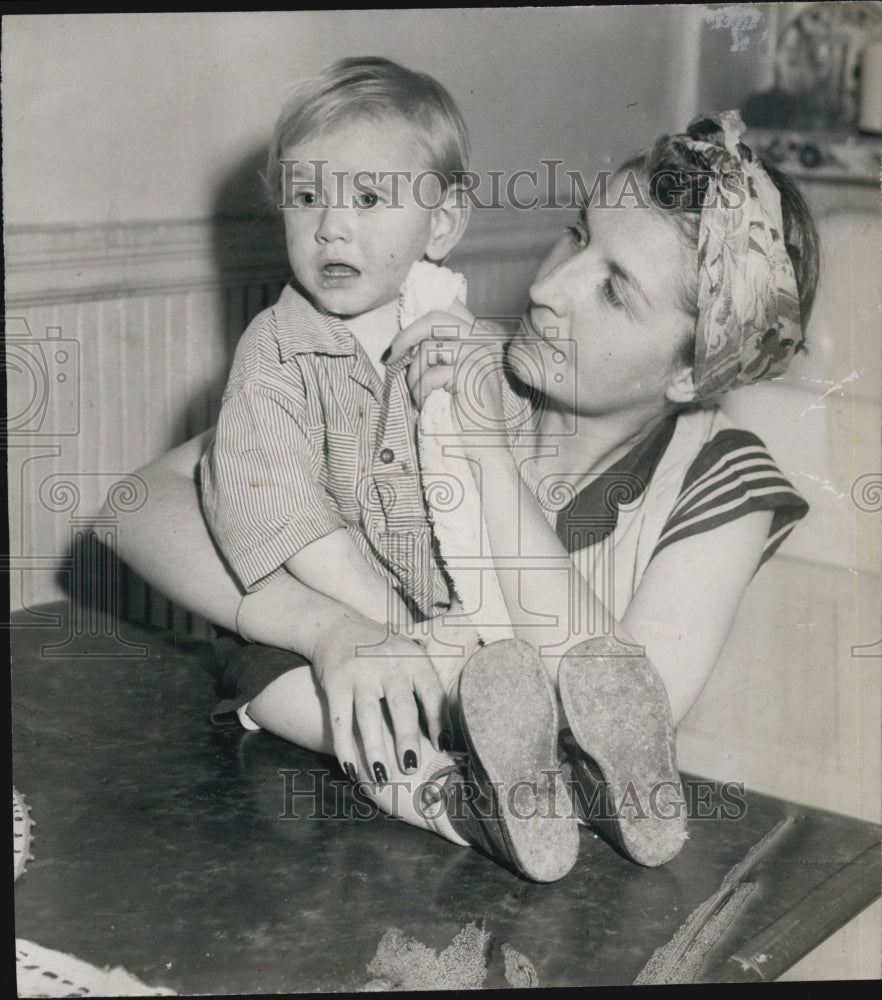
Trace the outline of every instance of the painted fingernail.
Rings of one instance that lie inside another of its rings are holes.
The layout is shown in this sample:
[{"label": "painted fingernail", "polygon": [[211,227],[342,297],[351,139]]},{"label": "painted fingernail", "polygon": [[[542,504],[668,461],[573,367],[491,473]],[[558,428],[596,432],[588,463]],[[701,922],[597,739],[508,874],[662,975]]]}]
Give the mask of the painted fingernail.
[{"label": "painted fingernail", "polygon": [[383,764],[379,762],[374,762],[373,767],[373,772],[375,776],[377,784],[383,786],[387,781],[387,773]]},{"label": "painted fingernail", "polygon": [[438,741],[438,746],[441,751],[450,751],[452,748],[452,739],[449,731],[444,730],[439,734]]},{"label": "painted fingernail", "polygon": [[380,358],[381,362],[386,365],[391,355],[391,344],[383,353]]},{"label": "painted fingernail", "polygon": [[354,765],[350,762],[345,762],[343,766],[347,777],[352,784],[357,784],[357,777]]},{"label": "painted fingernail", "polygon": [[416,770],[418,763],[417,755],[414,751],[409,749],[405,752],[403,760],[404,760],[404,766],[405,770],[410,771]]}]

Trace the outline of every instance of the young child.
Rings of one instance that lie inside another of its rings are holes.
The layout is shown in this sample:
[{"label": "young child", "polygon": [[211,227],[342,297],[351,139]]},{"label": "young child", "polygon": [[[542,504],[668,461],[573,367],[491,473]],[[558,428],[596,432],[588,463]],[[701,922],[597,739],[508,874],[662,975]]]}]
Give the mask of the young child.
[{"label": "young child", "polygon": [[[214,441],[202,459],[201,476],[205,513],[218,545],[247,593],[259,588],[278,574],[290,573],[306,585],[379,622],[405,623],[435,616],[451,606],[446,582],[434,559],[431,532],[425,516],[414,432],[416,417],[404,374],[406,362],[383,372],[382,355],[399,329],[399,295],[414,262],[442,260],[459,242],[468,220],[468,207],[455,189],[470,152],[466,127],[452,99],[436,81],[380,58],[338,60],[301,85],[279,115],[270,149],[266,181],[282,212],[293,279],[274,306],[258,315],[241,338],[225,392]],[[236,706],[243,724],[251,725],[245,704]]]}]

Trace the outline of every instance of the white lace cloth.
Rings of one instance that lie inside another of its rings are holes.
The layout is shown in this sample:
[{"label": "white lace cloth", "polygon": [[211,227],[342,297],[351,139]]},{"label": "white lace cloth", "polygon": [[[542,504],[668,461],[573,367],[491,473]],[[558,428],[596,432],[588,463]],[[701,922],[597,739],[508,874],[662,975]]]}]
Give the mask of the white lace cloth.
[{"label": "white lace cloth", "polygon": [[[52,950],[23,939],[16,939],[17,996],[24,998],[96,997],[110,997],[178,995],[172,990],[147,986],[122,968],[101,969],[65,953]],[[14,881],[24,872],[26,860],[33,860],[30,850],[33,824],[23,795],[13,787]]]},{"label": "white lace cloth", "polygon": [[175,991],[147,986],[122,968],[101,969],[67,954],[52,950],[23,939],[16,939],[16,954],[18,996],[25,998],[104,997],[176,995]]}]

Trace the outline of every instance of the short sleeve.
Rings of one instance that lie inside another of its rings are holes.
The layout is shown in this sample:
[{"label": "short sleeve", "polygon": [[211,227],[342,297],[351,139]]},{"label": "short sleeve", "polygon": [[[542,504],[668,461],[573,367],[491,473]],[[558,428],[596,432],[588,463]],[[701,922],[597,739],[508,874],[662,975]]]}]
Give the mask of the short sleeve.
[{"label": "short sleeve", "polygon": [[808,504],[783,475],[760,439],[745,430],[728,429],[720,432],[702,448],[685,476],[676,501],[653,552],[653,557],[668,546],[682,539],[706,532],[755,511],[773,511],[773,518],[759,566],[771,557],[799,520],[808,512]]},{"label": "short sleeve", "polygon": [[322,458],[322,428],[309,428],[294,402],[264,385],[247,384],[228,393],[223,402],[215,436],[201,462],[201,483],[205,515],[218,545],[246,590],[257,589],[256,585],[306,545],[345,525],[319,481]]}]

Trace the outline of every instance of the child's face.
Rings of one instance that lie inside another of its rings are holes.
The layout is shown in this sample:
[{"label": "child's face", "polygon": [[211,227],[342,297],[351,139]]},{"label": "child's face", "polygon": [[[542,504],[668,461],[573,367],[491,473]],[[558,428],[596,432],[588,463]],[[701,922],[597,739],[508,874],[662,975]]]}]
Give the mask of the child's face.
[{"label": "child's face", "polygon": [[[395,300],[412,264],[424,257],[432,234],[433,212],[430,207],[439,201],[439,181],[429,176],[415,191],[412,179],[427,169],[405,122],[356,120],[285,148],[284,159],[296,161],[285,196],[286,206],[283,210],[289,259],[297,280],[321,307],[341,317],[360,315]],[[410,178],[399,176],[405,170]],[[389,175],[399,172],[398,180]]]}]

